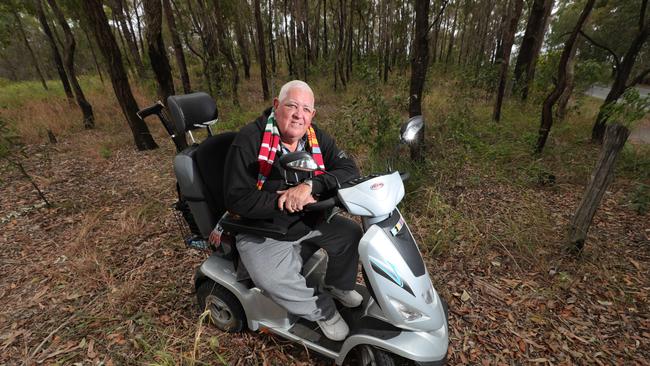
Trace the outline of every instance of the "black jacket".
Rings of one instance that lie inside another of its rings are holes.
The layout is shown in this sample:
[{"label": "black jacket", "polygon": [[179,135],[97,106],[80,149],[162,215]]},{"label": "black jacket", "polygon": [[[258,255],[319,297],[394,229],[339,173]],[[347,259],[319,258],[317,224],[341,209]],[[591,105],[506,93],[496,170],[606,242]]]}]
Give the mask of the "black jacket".
[{"label": "black jacket", "polygon": [[[259,169],[258,157],[263,133],[270,110],[270,107],[256,120],[243,127],[236,136],[229,150],[224,169],[225,173],[224,180],[225,203],[227,210],[249,219],[264,220],[288,229],[288,234],[282,239],[287,240],[296,240],[305,235],[317,224],[322,215],[321,213],[305,213],[301,212],[291,214],[285,211],[280,211],[277,204],[278,196],[276,192],[287,188],[284,177],[284,171],[279,164],[279,158],[282,152],[278,151],[270,175],[261,190],[257,190],[256,186]],[[341,183],[359,176],[358,170],[353,160],[348,158],[336,147],[334,139],[313,124],[322,154],[326,171],[336,176]],[[322,174],[313,178],[313,194],[322,195],[336,188],[336,180],[333,176]],[[312,173],[298,172],[298,176],[300,180],[310,177]]]}]

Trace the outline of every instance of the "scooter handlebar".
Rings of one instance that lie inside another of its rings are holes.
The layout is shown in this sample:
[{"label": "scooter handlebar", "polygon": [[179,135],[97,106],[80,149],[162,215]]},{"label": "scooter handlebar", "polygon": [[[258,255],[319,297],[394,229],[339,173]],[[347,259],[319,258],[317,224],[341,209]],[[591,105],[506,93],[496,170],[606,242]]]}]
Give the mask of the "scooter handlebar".
[{"label": "scooter handlebar", "polygon": [[157,101],[156,103],[148,107],[146,107],[138,111],[137,114],[142,120],[151,115],[158,114],[161,112],[164,107],[164,106],[161,101]]},{"label": "scooter handlebar", "polygon": [[303,207],[303,211],[305,212],[309,212],[322,211],[335,207],[338,203],[339,202],[338,197],[335,196],[315,203],[309,204]]}]

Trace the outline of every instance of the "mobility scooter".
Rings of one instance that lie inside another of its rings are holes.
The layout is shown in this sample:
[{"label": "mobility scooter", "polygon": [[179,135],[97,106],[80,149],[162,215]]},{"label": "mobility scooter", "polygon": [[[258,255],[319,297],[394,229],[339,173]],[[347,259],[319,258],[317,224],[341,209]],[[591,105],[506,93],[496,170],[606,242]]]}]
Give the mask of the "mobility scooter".
[{"label": "mobility scooter", "polygon": [[[317,324],[294,316],[275,303],[249,280],[238,280],[238,257],[234,238],[236,233],[251,233],[271,237],[281,237],[284,233],[282,228],[254,223],[227,213],[223,201],[223,181],[227,174],[223,168],[228,149],[236,133],[228,132],[213,135],[212,126],[217,120],[217,106],[206,92],[168,97],[166,110],[161,102],[140,111],[139,116],[158,115],[176,145],[178,152],[173,161],[179,198],[175,206],[190,227],[185,241],[189,246],[210,247],[208,238],[216,227],[223,231],[220,244],[196,271],[195,284],[199,304],[202,309],[209,309],[211,322],[222,331],[239,332],[247,328],[254,331],[266,331],[295,342],[334,360],[339,365],[352,359],[360,365],[393,365],[398,364],[445,365],[448,345],[447,305],[439,296],[433,286],[411,231],[397,207],[405,193],[402,175],[398,172],[368,175],[346,182],[341,182],[335,196],[308,206],[304,210],[337,210],[361,217],[364,234],[358,247],[365,285],[357,284],[357,290],[364,298],[362,305],[352,309],[341,307],[339,311],[350,327],[350,334],[342,341],[332,341],[324,336]],[[317,288],[325,273],[328,257],[321,249],[304,247],[302,251],[303,263],[302,273],[310,287]],[[308,152],[283,154],[280,163],[285,170],[316,171],[318,167]],[[406,142],[416,140],[423,124],[421,116],[412,118],[402,127],[401,138]],[[207,129],[209,136],[200,143],[194,142],[194,129]],[[186,133],[193,142],[187,146]]]}]

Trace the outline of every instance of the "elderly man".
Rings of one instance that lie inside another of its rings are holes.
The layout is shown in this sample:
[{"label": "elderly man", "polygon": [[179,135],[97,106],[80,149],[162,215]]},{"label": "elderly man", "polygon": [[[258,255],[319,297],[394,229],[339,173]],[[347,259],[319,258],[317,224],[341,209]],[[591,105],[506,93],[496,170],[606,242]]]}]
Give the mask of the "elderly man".
[{"label": "elderly man", "polygon": [[[250,219],[263,220],[288,229],[287,235],[279,240],[247,234],[238,234],[236,240],[240,257],[255,284],[289,312],[318,323],[326,337],[335,340],[343,340],[349,332],[349,328],[336,309],[332,296],[349,308],[361,305],[362,296],[353,289],[356,281],[358,255],[357,246],[362,233],[357,223],[337,215],[329,223],[324,221],[322,213],[304,213],[303,206],[316,202],[315,197],[336,188],[337,181],[344,182],[358,176],[358,170],[353,161],[337,148],[333,139],[313,124],[312,120],[316,113],[313,92],[305,82],[294,80],[284,85],[273,102],[273,107],[267,110],[258,119],[242,128],[234,140],[226,160],[224,184],[226,206],[229,211]],[[300,250],[303,243],[310,243],[326,250],[329,259],[325,278],[324,291],[319,293],[308,287],[300,272],[302,265]],[[279,157],[284,153],[307,150],[327,174],[296,172],[286,174],[279,164]],[[286,182],[285,177],[292,177],[294,182]]]}]

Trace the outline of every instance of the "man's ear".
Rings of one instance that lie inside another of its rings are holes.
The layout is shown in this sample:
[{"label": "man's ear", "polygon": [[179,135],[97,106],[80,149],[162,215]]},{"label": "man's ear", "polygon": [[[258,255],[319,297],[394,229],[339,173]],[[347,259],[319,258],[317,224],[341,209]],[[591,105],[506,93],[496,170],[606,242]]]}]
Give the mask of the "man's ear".
[{"label": "man's ear", "polygon": [[277,97],[273,99],[273,108],[274,110],[278,108],[279,106],[279,101]]}]

